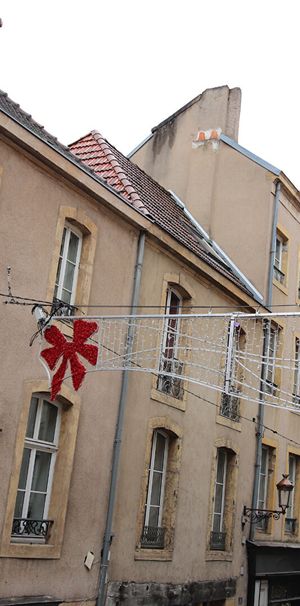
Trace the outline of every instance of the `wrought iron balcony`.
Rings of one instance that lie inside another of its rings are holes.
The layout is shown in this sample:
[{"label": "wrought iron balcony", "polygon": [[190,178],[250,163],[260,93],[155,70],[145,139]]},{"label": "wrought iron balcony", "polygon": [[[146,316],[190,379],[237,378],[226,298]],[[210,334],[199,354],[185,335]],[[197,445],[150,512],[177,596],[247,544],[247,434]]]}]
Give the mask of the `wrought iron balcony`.
[{"label": "wrought iron balcony", "polygon": [[223,416],[233,421],[239,422],[240,418],[240,401],[238,395],[230,394],[223,393],[221,402],[220,413]]},{"label": "wrought iron balcony", "polygon": [[52,313],[58,316],[62,315],[65,316],[70,316],[75,315],[76,310],[77,308],[59,299],[54,297],[52,303],[51,313]]},{"label": "wrought iron balcony", "polygon": [[210,537],[210,549],[213,550],[225,551],[226,533],[222,532],[216,532],[212,531]]},{"label": "wrought iron balcony", "polygon": [[50,537],[50,530],[53,524],[53,520],[38,520],[22,518],[14,518],[13,522],[12,531],[12,537],[28,537],[26,538],[35,537],[42,538],[46,540]]},{"label": "wrought iron balcony", "polygon": [[182,375],[183,367],[183,363],[175,358],[168,358],[162,357],[160,368],[161,375],[159,373],[157,384],[157,389],[162,392],[167,394],[177,399],[183,399],[183,381],[178,377],[169,376],[169,374],[163,374],[166,373],[174,374],[178,375]]},{"label": "wrought iron balcony", "polygon": [[161,527],[145,526],[143,528],[141,539],[141,547],[145,548],[164,549],[165,532],[165,528]]},{"label": "wrought iron balcony", "polygon": [[285,273],[280,269],[274,265],[274,276],[275,280],[276,280],[282,284],[284,284],[285,280]]},{"label": "wrought iron balcony", "polygon": [[297,519],[293,518],[287,518],[286,516],[285,521],[285,532],[292,534],[295,534],[296,532],[297,523]]}]

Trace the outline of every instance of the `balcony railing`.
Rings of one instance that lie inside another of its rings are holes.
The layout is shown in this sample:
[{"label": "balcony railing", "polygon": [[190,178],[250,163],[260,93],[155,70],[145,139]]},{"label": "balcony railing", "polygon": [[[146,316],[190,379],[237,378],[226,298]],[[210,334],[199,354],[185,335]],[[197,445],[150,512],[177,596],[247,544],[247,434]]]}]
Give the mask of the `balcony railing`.
[{"label": "balcony railing", "polygon": [[160,369],[160,373],[158,377],[157,386],[158,390],[171,396],[178,399],[183,399],[183,381],[178,377],[173,377],[163,373],[168,373],[172,374],[181,375],[183,370],[183,363],[175,358],[162,358],[161,363]]},{"label": "balcony railing", "polygon": [[59,299],[54,297],[52,303],[51,313],[56,313],[54,314],[58,316],[62,315],[67,316],[71,316],[75,314],[77,308]]},{"label": "balcony railing", "polygon": [[145,526],[143,528],[141,539],[141,547],[143,548],[160,549],[164,549],[165,533],[165,528],[161,527]]},{"label": "balcony railing", "polygon": [[285,518],[285,532],[292,534],[296,534],[297,519],[293,518]]},{"label": "balcony railing", "polygon": [[274,265],[274,277],[276,280],[282,284],[284,284],[285,280],[285,275],[283,271]]},{"label": "balcony railing", "polygon": [[43,538],[43,539],[47,540],[50,535],[50,531],[53,524],[53,520],[38,520],[22,518],[14,518],[13,522],[12,531],[12,537]]},{"label": "balcony railing", "polygon": [[239,422],[240,418],[240,401],[238,395],[229,394],[223,393],[221,402],[220,413],[223,416],[233,421]]},{"label": "balcony railing", "polygon": [[213,550],[225,551],[226,533],[222,532],[216,532],[212,531],[210,537],[210,549]]}]

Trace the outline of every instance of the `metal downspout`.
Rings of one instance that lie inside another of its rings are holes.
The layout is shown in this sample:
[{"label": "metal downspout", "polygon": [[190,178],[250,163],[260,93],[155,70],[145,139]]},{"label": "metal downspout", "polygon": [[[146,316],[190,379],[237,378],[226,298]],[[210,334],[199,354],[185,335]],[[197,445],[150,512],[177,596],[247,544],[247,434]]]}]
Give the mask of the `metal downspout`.
[{"label": "metal downspout", "polygon": [[[259,479],[261,463],[264,414],[265,389],[266,369],[266,364],[264,363],[268,351],[270,330],[270,322],[264,325],[263,358],[263,361],[261,373],[260,388],[260,400],[258,408],[256,442],[256,453],[253,490],[252,499],[252,508],[256,510],[257,506],[259,487]],[[271,237],[270,254],[267,289],[266,303],[266,307],[270,308],[272,304],[272,291],[276,245],[276,233],[278,218],[278,213],[281,185],[278,179],[276,183],[274,207],[272,227]],[[254,539],[255,529],[255,525],[252,521],[250,525],[249,537],[250,541]]]},{"label": "metal downspout", "polygon": [[[97,601],[97,606],[104,606],[105,600],[105,593],[106,579],[109,560],[109,554],[112,537],[112,526],[114,509],[116,494],[117,479],[121,445],[124,416],[128,384],[128,378],[129,371],[125,368],[122,374],[122,380],[119,403],[118,413],[115,431],[115,435],[113,447],[111,476],[106,520],[101,557],[99,580],[99,585]],[[145,241],[145,233],[141,232],[139,237],[133,287],[131,306],[130,314],[136,314],[136,307],[138,303],[140,289],[141,275],[143,265]],[[127,336],[127,344],[126,351],[129,355],[132,350],[134,334],[134,323],[129,321]]]}]

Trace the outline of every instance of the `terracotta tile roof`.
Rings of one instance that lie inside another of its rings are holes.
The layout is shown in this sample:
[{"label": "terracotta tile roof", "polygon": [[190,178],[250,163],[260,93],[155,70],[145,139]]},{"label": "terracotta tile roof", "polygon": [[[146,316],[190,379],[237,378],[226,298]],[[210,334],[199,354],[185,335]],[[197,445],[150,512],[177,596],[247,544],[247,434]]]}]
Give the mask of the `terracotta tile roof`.
[{"label": "terracotta tile roof", "polygon": [[71,150],[84,163],[94,170],[97,175],[112,186],[136,207],[177,240],[223,275],[245,291],[250,293],[245,286],[225,263],[216,254],[207,252],[200,236],[182,210],[176,203],[171,193],[166,190],[135,164],[114,147],[96,131],[91,132],[69,146]]}]

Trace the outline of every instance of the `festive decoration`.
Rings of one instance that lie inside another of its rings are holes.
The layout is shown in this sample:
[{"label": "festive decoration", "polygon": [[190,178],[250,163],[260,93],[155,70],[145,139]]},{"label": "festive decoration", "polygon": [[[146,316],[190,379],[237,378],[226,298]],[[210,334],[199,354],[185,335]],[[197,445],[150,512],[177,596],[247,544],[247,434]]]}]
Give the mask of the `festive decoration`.
[{"label": "festive decoration", "polygon": [[98,330],[98,326],[96,322],[81,320],[74,320],[74,328],[73,341],[68,341],[59,329],[54,325],[46,329],[44,333],[44,339],[54,347],[42,350],[41,355],[48,365],[51,370],[55,369],[60,359],[62,358],[61,364],[53,376],[51,386],[51,399],[54,400],[60,390],[66,371],[68,362],[70,363],[71,373],[74,388],[77,392],[82,383],[87,370],[78,358],[78,353],[92,365],[95,366],[97,362],[98,350],[98,346],[86,343],[87,339]]}]

